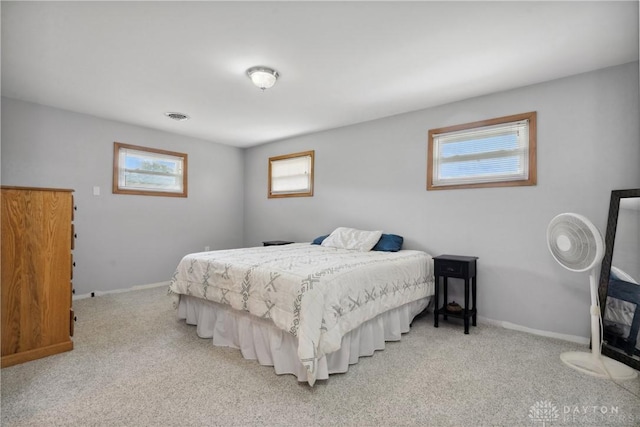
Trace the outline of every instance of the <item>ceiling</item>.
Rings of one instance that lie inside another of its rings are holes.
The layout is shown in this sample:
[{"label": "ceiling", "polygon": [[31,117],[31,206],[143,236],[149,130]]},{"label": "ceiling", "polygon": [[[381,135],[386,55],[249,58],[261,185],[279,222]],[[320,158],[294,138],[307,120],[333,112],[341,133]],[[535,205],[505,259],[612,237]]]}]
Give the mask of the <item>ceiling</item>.
[{"label": "ceiling", "polygon": [[[638,60],[638,2],[520,2],[266,2],[1,2],[2,95],[10,97],[239,147],[247,147],[281,139],[362,122]],[[255,65],[273,66],[281,75],[274,87],[263,92],[252,85],[244,71]],[[178,123],[164,116],[165,111],[189,114],[190,120]]]}]

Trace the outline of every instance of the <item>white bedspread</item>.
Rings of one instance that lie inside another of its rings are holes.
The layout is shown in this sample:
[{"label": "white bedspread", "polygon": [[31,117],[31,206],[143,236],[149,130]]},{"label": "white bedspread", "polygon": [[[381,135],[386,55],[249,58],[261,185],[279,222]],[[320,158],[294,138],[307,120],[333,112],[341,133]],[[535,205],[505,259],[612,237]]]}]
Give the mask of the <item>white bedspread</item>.
[{"label": "white bedspread", "polygon": [[172,279],[169,292],[177,296],[185,294],[229,305],[236,309],[246,311],[258,317],[269,319],[280,329],[287,331],[298,338],[298,357],[308,372],[308,381],[312,386],[315,381],[318,358],[338,350],[343,336],[366,321],[385,311],[433,294],[433,262],[431,256],[421,251],[404,250],[399,252],[361,252],[300,243],[281,246],[271,246],[198,253],[187,255],[181,260]]}]

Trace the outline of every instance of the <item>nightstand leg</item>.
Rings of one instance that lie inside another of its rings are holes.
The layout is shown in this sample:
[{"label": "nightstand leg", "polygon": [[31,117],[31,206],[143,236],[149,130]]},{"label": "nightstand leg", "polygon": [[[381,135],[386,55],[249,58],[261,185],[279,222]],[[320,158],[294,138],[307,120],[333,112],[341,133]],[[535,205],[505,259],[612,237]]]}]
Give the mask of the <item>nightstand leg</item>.
[{"label": "nightstand leg", "polygon": [[469,280],[467,277],[465,280],[464,294],[464,298],[465,302],[463,315],[464,321],[464,332],[465,334],[469,334],[469,318],[468,314],[469,310]]},{"label": "nightstand leg", "polygon": [[438,328],[439,308],[439,277],[436,275],[434,278],[435,291],[434,300],[434,327]]},{"label": "nightstand leg", "polygon": [[448,320],[448,316],[446,314],[446,307],[448,303],[448,280],[447,276],[443,276],[443,295],[444,299],[443,304],[443,310],[445,310],[443,316],[444,320]]},{"label": "nightstand leg", "polygon": [[472,307],[473,311],[472,320],[472,324],[473,326],[477,326],[476,321],[477,312],[476,305],[476,276],[473,276],[472,281]]}]

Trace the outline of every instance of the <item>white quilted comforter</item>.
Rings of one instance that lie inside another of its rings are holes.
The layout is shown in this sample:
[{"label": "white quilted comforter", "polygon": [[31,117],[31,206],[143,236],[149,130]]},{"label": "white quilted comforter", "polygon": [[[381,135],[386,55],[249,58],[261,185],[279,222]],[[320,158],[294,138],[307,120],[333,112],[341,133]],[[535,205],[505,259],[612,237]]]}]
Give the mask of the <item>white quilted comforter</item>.
[{"label": "white quilted comforter", "polygon": [[249,312],[258,317],[271,319],[277,327],[298,337],[298,357],[307,370],[309,385],[315,382],[317,361],[324,355],[340,349],[342,336],[383,312],[431,295],[434,290],[432,256],[420,251],[404,250],[397,252],[362,252],[299,243],[288,245],[226,250],[189,254],[181,260],[172,278],[169,293],[178,297],[181,293],[229,305],[236,309]]}]

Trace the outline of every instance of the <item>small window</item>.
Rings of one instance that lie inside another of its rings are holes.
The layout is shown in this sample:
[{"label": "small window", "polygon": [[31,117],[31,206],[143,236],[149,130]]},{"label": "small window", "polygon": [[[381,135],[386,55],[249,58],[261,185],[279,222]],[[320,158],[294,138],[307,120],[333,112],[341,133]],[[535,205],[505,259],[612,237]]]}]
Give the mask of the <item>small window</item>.
[{"label": "small window", "polygon": [[187,197],[187,154],[143,147],[115,142],[114,149],[113,194],[122,194],[181,197]]},{"label": "small window", "polygon": [[429,130],[427,177],[427,190],[536,185],[536,111],[522,114],[437,129]]},{"label": "small window", "polygon": [[303,152],[273,157],[269,158],[268,198],[297,197],[306,197],[313,196],[314,168],[314,151]]}]

